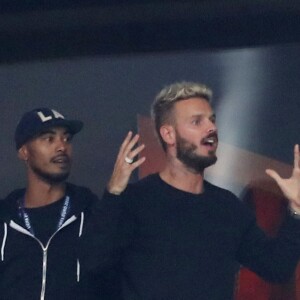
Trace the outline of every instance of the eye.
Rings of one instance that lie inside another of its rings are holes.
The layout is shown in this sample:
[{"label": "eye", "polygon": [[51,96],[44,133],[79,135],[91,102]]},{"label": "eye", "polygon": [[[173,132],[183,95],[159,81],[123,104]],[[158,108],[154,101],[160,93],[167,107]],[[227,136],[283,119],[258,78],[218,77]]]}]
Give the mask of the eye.
[{"label": "eye", "polygon": [[214,125],[216,122],[216,114],[215,113],[211,115],[209,119],[210,119],[210,120]]},{"label": "eye", "polygon": [[54,138],[53,136],[49,134],[44,134],[46,135],[42,135],[40,138],[44,141],[48,142],[52,142]]},{"label": "eye", "polygon": [[196,126],[200,125],[201,121],[201,118],[195,118],[193,119],[192,119],[191,123]]},{"label": "eye", "polygon": [[64,140],[66,143],[70,143],[72,140],[73,136],[74,135],[69,134],[65,135]]}]

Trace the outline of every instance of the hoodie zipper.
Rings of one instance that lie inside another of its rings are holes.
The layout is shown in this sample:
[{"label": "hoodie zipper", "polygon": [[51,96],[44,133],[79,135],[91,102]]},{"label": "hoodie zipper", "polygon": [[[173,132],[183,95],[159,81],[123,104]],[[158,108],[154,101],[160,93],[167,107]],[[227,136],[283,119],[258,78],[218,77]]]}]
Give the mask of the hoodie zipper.
[{"label": "hoodie zipper", "polygon": [[10,222],[10,226],[14,229],[31,237],[37,241],[41,247],[43,252],[42,271],[42,284],[40,300],[44,300],[45,298],[46,287],[47,271],[47,266],[48,248],[52,239],[60,230],[76,220],[78,218],[74,215],[69,218],[69,219],[65,221],[59,229],[55,231],[49,239],[45,247],[44,246],[39,239],[38,239],[31,233],[26,229],[11,220]]}]

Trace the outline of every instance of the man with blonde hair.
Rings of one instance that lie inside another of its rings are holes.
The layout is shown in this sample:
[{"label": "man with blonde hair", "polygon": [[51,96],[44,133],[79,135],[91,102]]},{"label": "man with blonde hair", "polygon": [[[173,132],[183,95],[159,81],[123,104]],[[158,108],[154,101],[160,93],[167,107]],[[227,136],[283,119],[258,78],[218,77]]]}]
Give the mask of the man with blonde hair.
[{"label": "man with blonde hair", "polygon": [[135,155],[132,150],[126,152],[124,158],[119,161],[128,172],[114,173],[108,185],[108,191],[123,202],[124,208],[120,224],[120,239],[123,243],[120,272],[122,283],[122,297],[126,300],[189,300],[193,299],[210,300],[221,300],[232,299],[235,277],[239,264],[246,266],[267,280],[275,282],[284,281],[292,275],[300,254],[300,185],[299,146],[295,145],[294,158],[294,167],[292,175],[289,179],[283,179],[273,170],[266,171],[277,183],[289,202],[289,211],[277,237],[273,239],[268,238],[256,223],[255,217],[239,199],[229,191],[213,185],[204,179],[204,170],[217,161],[218,133],[215,114],[210,104],[212,93],[208,87],[198,83],[182,82],[165,87],[157,96],[151,108],[156,130],[166,155],[166,167],[158,174],[152,174],[136,183],[127,185],[132,166],[130,161]]}]

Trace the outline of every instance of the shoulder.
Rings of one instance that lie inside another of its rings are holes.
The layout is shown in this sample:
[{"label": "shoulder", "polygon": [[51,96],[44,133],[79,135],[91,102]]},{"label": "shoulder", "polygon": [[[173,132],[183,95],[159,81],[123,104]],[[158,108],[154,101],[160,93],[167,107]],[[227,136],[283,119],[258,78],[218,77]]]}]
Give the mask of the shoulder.
[{"label": "shoulder", "polygon": [[10,220],[14,214],[17,206],[18,205],[17,200],[23,197],[24,196],[25,190],[24,188],[20,189],[17,189],[9,193],[5,198],[0,200],[0,220],[6,222]]},{"label": "shoulder", "polygon": [[161,190],[160,185],[161,187],[161,184],[160,179],[158,174],[151,174],[133,183],[130,183],[122,194],[122,198],[126,204],[127,205],[134,205],[134,203],[137,203],[138,205],[142,202],[143,203],[150,201],[151,202],[157,195],[157,191]]},{"label": "shoulder", "polygon": [[215,185],[205,180],[204,183],[205,190],[210,194],[211,194],[218,197],[219,198],[223,199],[223,198],[229,201],[239,201],[238,197],[233,193],[230,191],[226,189]]},{"label": "shoulder", "polygon": [[151,174],[145,177],[134,183],[129,184],[127,190],[127,192],[132,192],[132,191],[136,192],[140,191],[151,190],[154,188],[156,189],[160,187],[161,181],[159,177],[159,174],[155,173],[156,174]]},{"label": "shoulder", "polygon": [[224,188],[215,185],[206,181],[205,182],[205,188],[209,197],[214,199],[215,203],[219,206],[221,206],[224,210],[225,211],[229,212],[233,215],[239,216],[246,219],[253,220],[254,216],[254,212],[250,210],[251,209],[233,193],[230,191]]},{"label": "shoulder", "polygon": [[77,202],[82,203],[86,206],[87,206],[91,205],[99,200],[98,196],[92,192],[89,188],[83,186],[79,186],[71,183],[67,183],[67,194]]},{"label": "shoulder", "polygon": [[25,188],[19,188],[21,189],[16,189],[9,193],[3,200],[3,201],[8,202],[10,202],[15,201],[24,196],[25,192]]}]

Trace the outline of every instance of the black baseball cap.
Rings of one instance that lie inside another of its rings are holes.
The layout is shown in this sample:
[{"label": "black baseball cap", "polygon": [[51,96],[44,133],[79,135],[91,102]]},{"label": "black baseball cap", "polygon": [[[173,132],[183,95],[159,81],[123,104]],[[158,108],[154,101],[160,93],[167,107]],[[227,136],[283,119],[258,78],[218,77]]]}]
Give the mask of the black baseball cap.
[{"label": "black baseball cap", "polygon": [[64,127],[68,129],[72,135],[76,134],[81,130],[83,126],[83,122],[76,120],[67,120],[62,114],[57,111],[53,109],[45,108],[36,108],[24,114],[16,127],[15,136],[16,149],[18,149],[29,140],[46,130],[52,127]]}]

